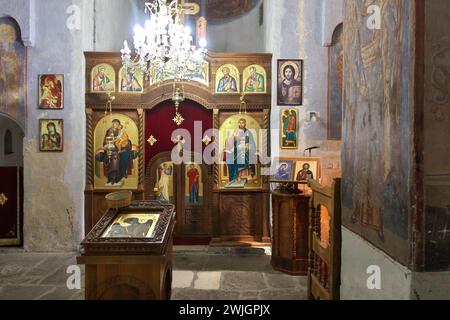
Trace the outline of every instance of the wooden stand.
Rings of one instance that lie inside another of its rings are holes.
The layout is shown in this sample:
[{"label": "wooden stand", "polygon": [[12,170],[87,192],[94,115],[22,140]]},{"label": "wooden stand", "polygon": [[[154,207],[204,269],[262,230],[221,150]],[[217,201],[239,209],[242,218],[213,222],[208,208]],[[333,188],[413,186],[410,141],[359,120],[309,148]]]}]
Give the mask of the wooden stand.
[{"label": "wooden stand", "polygon": [[272,192],[273,230],[272,258],[271,263],[274,269],[286,273],[294,275],[306,275],[308,270],[308,233],[309,221],[308,216],[310,196],[298,192],[297,184],[301,182],[293,182],[296,188],[286,188],[278,189]]},{"label": "wooden stand", "polygon": [[[110,209],[82,242],[82,254],[77,259],[78,264],[86,264],[85,281],[85,299],[90,300],[169,300],[171,296],[172,274],[172,249],[174,222],[174,206],[157,201],[138,201],[123,209]],[[128,213],[156,213],[160,215],[152,236],[147,238],[106,238],[102,236],[109,227],[115,220],[118,215]]]}]

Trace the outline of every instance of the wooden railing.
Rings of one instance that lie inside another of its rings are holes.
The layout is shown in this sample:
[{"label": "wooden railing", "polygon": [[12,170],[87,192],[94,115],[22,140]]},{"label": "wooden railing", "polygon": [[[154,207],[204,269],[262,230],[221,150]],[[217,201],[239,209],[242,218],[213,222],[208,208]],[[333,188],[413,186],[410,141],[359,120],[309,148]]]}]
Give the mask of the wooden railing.
[{"label": "wooden railing", "polygon": [[309,258],[308,281],[308,299],[335,300],[339,299],[341,252],[341,221],[340,178],[335,178],[331,187],[324,187],[314,180],[309,181],[312,191],[310,207],[309,222]]}]

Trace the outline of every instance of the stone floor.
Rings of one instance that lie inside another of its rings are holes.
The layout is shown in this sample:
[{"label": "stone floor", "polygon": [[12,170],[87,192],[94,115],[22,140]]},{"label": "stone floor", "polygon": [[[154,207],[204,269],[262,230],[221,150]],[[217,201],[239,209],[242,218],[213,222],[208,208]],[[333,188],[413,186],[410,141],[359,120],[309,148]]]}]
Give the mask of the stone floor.
[{"label": "stone floor", "polygon": [[[306,299],[306,277],[296,277],[287,275],[274,271],[270,264],[270,250],[266,248],[222,248],[200,247],[174,247],[173,291],[172,299],[179,300],[274,300],[278,299],[295,300],[301,300]],[[66,284],[70,275],[66,271],[69,266],[76,264],[75,259],[76,253],[26,253],[15,251],[0,251],[0,299],[77,300],[84,298],[84,269],[81,265],[81,289],[69,290]]]}]

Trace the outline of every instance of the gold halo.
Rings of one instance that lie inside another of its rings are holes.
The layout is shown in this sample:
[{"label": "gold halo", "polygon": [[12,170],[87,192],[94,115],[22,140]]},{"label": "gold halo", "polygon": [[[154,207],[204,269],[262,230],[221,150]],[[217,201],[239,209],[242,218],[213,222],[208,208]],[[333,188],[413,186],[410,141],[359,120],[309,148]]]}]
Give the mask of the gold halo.
[{"label": "gold halo", "polygon": [[3,41],[4,42],[8,44],[12,44],[16,41],[17,35],[16,31],[12,26],[5,24],[1,25],[0,26],[0,37]]},{"label": "gold halo", "polygon": [[223,65],[219,68],[220,72],[220,73],[224,74],[223,71],[224,68],[228,68],[230,72],[228,73],[232,76],[235,77],[239,77],[239,72],[237,68],[234,65],[230,64],[227,64]]},{"label": "gold halo", "polygon": [[290,65],[294,68],[295,72],[295,80],[299,79],[300,75],[300,71],[299,66],[295,63],[289,61],[285,61],[281,66],[279,71],[281,78],[282,79],[286,78],[285,77],[283,73],[284,68],[288,65]]}]

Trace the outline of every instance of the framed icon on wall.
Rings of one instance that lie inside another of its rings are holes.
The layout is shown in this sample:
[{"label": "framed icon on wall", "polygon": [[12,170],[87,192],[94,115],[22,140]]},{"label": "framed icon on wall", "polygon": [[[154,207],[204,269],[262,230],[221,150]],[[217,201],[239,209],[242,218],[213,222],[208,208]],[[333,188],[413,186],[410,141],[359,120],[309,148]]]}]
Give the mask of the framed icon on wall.
[{"label": "framed icon on wall", "polygon": [[288,105],[295,106],[302,105],[302,101],[303,71],[303,60],[278,60],[277,77],[277,105]]}]

